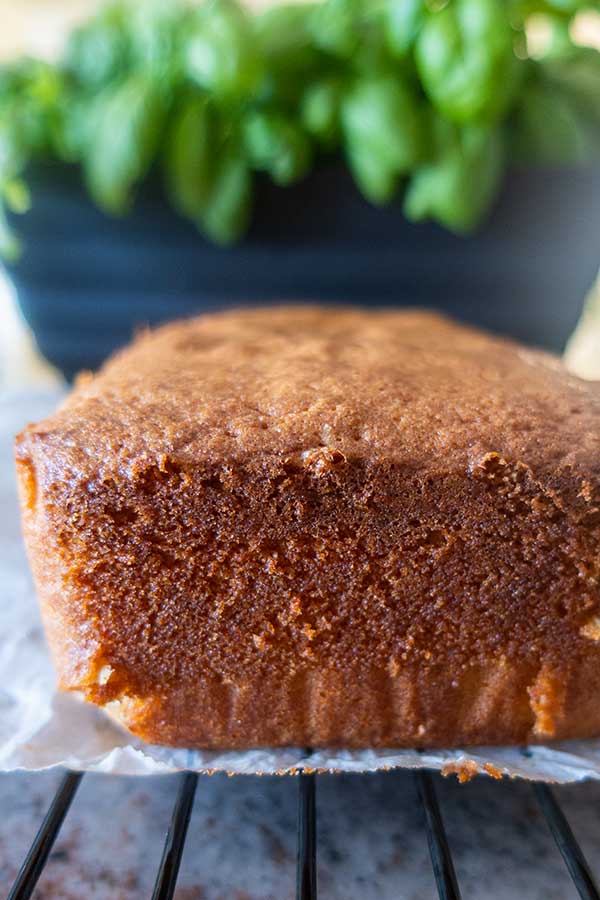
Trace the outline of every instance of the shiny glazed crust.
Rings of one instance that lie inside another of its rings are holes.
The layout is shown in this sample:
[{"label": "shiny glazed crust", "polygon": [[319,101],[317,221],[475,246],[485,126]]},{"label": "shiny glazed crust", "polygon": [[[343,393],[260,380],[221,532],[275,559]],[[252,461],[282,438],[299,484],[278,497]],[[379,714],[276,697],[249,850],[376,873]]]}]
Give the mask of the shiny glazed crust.
[{"label": "shiny glazed crust", "polygon": [[226,313],[168,326],[141,338],[94,378],[84,378],[59,412],[18,436],[16,453],[25,536],[61,688],[80,691],[148,741],[186,747],[237,748],[265,745],[421,746],[538,741],[600,735],[600,398],[598,387],[569,377],[554,358],[420,312],[367,312],[297,308]]}]

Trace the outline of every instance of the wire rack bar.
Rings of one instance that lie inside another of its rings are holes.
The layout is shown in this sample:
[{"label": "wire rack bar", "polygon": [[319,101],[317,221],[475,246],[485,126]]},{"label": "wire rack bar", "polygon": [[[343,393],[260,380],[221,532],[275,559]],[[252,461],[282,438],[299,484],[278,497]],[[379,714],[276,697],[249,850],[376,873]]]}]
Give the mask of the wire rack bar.
[{"label": "wire rack bar", "polygon": [[8,896],[8,900],[27,900],[31,897],[51,851],[76,792],[83,777],[83,772],[68,772],[62,779],[44,819]]},{"label": "wire rack bar", "polygon": [[571,877],[582,900],[600,900],[600,895],[582,850],[573,833],[568,822],[551,789],[548,785],[541,783],[533,783],[533,790],[549,826],[551,832],[562,855]]},{"label": "wire rack bar", "polygon": [[301,773],[299,777],[298,808],[297,869],[297,887],[296,896],[297,900],[317,900],[316,857],[316,786],[315,775]]},{"label": "wire rack bar", "polygon": [[[7,900],[28,900],[32,896],[83,777],[83,773],[68,772],[61,780],[48,810],[8,896]],[[179,786],[151,900],[173,900],[198,782],[198,774],[189,772],[179,776]],[[460,900],[460,891],[431,772],[421,771],[414,775],[424,814],[432,866],[440,900]],[[600,894],[582,850],[573,833],[552,789],[544,783],[534,783],[532,788],[576,888],[582,900],[600,900]],[[303,773],[298,777],[297,900],[317,900],[316,775]]]},{"label": "wire rack bar", "polygon": [[417,785],[425,816],[428,843],[435,879],[440,900],[460,900],[461,896],[454,868],[452,857],[439,807],[431,774],[425,771],[420,771],[415,774]]},{"label": "wire rack bar", "polygon": [[151,900],[172,900],[174,894],[189,824],[192,812],[198,779],[198,775],[192,771],[180,776],[180,782],[173,810],[171,822],[166,837],[161,860]]}]

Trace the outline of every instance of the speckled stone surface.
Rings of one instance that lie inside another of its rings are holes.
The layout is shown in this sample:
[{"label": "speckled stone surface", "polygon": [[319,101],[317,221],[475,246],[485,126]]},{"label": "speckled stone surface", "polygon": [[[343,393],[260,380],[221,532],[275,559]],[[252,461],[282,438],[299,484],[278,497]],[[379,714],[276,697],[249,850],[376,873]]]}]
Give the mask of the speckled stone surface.
[{"label": "speckled stone surface", "polygon": [[[371,775],[319,776],[317,787],[319,896],[324,900],[421,900],[436,897],[421,812],[412,775],[406,771]],[[297,781],[294,777],[201,776],[175,900],[289,900],[294,897]],[[141,900],[150,896],[177,786],[176,776],[137,779],[86,775],[34,897],[38,900]],[[574,900],[577,896],[533,796],[530,784],[478,779],[466,785],[436,777],[436,785],[465,900]],[[5,896],[61,776],[55,771],[41,774],[0,775],[0,896]],[[555,789],[596,874],[600,876],[600,785],[596,783]]]}]

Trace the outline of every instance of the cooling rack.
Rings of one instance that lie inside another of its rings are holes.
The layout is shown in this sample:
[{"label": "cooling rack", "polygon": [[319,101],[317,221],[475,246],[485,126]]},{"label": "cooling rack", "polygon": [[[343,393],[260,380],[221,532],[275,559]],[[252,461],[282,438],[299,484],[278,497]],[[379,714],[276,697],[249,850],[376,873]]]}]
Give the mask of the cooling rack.
[{"label": "cooling rack", "polygon": [[[67,772],[62,779],[8,896],[8,900],[25,900],[33,895],[37,883],[49,858],[54,843],[84,777],[83,773]],[[422,770],[413,774],[421,805],[435,882],[440,900],[458,900],[462,897],[435,787],[436,774]],[[177,787],[170,824],[165,839],[152,894],[152,900],[169,900],[174,897],[179,870],[199,779],[210,777],[188,772],[177,776]],[[297,870],[296,900],[315,900],[318,896],[318,860],[317,823],[319,774],[298,774],[297,829]],[[529,788],[546,820],[578,894],[584,900],[600,900],[600,895],[583,852],[572,831],[558,799],[560,789],[534,782]]]}]

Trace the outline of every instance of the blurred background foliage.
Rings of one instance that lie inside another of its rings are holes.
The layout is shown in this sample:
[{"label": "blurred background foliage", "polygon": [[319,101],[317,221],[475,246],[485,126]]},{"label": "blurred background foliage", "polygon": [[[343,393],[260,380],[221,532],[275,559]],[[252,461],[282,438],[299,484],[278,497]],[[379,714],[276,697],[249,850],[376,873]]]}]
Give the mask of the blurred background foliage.
[{"label": "blurred background foliage", "polygon": [[[254,173],[263,172],[281,187],[303,178],[325,155],[343,155],[362,193],[376,205],[402,195],[406,216],[415,221],[432,219],[457,232],[473,231],[490,208],[507,165],[513,162],[543,165],[587,163],[600,157],[600,54],[585,36],[596,34],[600,4],[568,0],[320,0],[251,10],[233,0],[112,0],[74,30],[62,48],[54,47],[51,59],[25,55],[0,67],[0,197],[4,206],[18,212],[28,209],[27,168],[36,159],[52,159],[81,167],[91,197],[109,214],[125,214],[134,202],[136,186],[152,172],[160,172],[172,205],[211,239],[226,244],[242,236],[251,217]],[[0,245],[5,256],[16,255],[19,247],[0,210]],[[73,0],[68,13],[73,22],[82,15],[83,5]]]}]

